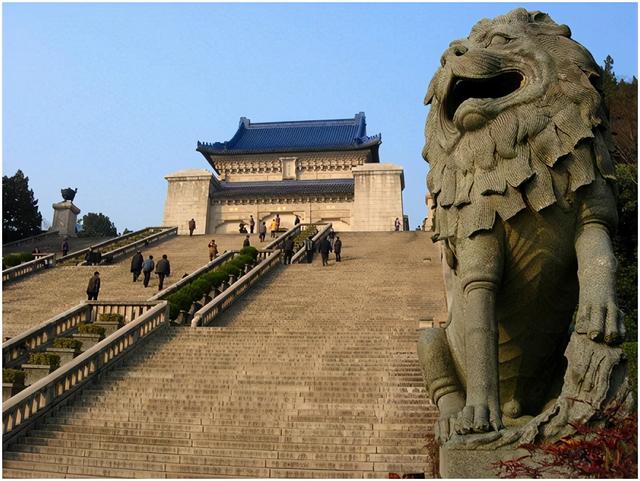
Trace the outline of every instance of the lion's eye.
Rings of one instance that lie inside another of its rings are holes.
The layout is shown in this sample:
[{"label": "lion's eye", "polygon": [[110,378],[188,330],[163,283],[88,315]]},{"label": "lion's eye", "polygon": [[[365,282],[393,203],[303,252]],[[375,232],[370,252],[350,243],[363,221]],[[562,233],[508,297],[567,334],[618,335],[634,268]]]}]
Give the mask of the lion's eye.
[{"label": "lion's eye", "polygon": [[499,34],[495,34],[491,39],[489,43],[489,46],[498,46],[505,45],[510,42],[511,39],[503,35]]}]

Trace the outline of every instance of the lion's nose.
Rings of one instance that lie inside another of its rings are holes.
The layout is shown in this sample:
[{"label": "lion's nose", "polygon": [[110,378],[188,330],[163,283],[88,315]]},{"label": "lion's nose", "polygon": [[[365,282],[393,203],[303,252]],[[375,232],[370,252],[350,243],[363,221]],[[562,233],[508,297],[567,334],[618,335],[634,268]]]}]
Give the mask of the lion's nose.
[{"label": "lion's nose", "polygon": [[440,60],[441,65],[443,68],[446,64],[448,57],[452,56],[459,57],[465,54],[469,50],[466,46],[459,44],[453,44],[446,50]]}]

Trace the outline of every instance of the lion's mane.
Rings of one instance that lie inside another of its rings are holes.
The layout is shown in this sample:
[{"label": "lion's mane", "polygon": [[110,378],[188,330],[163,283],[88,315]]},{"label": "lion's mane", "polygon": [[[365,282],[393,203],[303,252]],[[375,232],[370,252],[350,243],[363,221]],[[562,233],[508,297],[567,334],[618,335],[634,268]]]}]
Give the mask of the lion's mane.
[{"label": "lion's mane", "polygon": [[548,70],[552,75],[545,90],[539,98],[509,107],[476,131],[452,132],[451,127],[442,124],[443,99],[438,96],[439,69],[431,83],[425,102],[432,105],[425,128],[426,144],[422,154],[431,167],[428,177],[428,186],[435,203],[434,240],[467,237],[481,230],[491,230],[498,216],[505,222],[527,208],[538,212],[594,181],[598,175],[614,182],[615,178],[610,152],[611,141],[608,132],[608,121],[600,90],[601,71],[587,50],[572,39],[568,27],[557,24],[545,14],[518,9],[492,20],[482,20],[473,27],[469,39],[483,35],[497,25],[507,23],[517,27],[538,48],[544,50],[553,61]]}]

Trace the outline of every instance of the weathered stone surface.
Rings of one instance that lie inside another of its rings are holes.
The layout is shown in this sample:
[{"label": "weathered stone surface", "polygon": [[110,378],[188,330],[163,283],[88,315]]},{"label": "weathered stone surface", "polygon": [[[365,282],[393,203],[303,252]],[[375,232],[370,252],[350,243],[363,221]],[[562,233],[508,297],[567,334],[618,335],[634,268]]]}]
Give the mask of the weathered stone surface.
[{"label": "weathered stone surface", "polygon": [[[615,263],[610,237],[617,224],[609,123],[599,91],[599,68],[587,50],[571,39],[569,27],[556,24],[548,15],[519,8],[497,19],[477,22],[467,39],[455,40],[445,52],[424,101],[432,105],[426,125],[425,159],[432,165],[427,182],[434,201],[434,240],[443,241],[450,318],[446,329],[425,330],[418,346],[427,388],[440,410],[436,439],[448,450],[512,447],[523,441],[548,440],[572,432],[571,422],[588,422],[597,411],[617,403],[628,409],[631,403],[624,357],[616,346],[624,337],[623,315],[616,306]],[[575,329],[569,330],[577,306]]]}]

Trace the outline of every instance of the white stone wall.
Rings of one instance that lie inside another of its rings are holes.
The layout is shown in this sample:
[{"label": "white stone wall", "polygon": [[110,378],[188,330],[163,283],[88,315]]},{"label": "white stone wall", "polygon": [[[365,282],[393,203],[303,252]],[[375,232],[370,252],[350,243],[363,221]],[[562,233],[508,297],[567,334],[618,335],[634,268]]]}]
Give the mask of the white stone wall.
[{"label": "white stone wall", "polygon": [[164,213],[163,226],[178,226],[178,235],[188,234],[188,222],[193,217],[196,222],[196,229],[193,234],[204,234],[208,232],[209,210],[209,194],[212,186],[216,181],[212,173],[202,169],[192,169],[171,174],[165,177],[169,181]]},{"label": "white stone wall", "polygon": [[248,224],[251,214],[256,221],[255,233],[259,222],[265,221],[269,232],[271,221],[278,214],[281,220],[281,227],[288,229],[294,226],[295,215],[299,216],[302,223],[332,222],[336,231],[350,231],[353,202],[348,200],[341,201],[313,202],[309,201],[297,202],[270,202],[250,203],[246,202],[214,203],[210,208],[208,233],[238,233],[240,220]]},{"label": "white stone wall", "polygon": [[402,191],[404,187],[403,169],[399,166],[392,164],[366,164],[353,169],[354,180],[355,184],[352,231],[393,231],[395,218],[403,219]]}]

